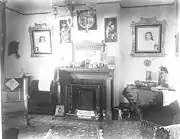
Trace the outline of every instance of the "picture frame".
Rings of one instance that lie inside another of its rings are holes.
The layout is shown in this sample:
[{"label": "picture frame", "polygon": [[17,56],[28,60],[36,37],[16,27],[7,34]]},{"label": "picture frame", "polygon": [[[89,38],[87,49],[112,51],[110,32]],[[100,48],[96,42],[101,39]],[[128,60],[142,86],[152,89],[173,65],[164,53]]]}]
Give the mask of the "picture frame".
[{"label": "picture frame", "polygon": [[84,31],[88,32],[90,30],[97,30],[97,22],[96,9],[94,8],[90,9],[85,9],[76,11],[77,13],[77,20],[78,30],[80,31]]},{"label": "picture frame", "polygon": [[104,20],[105,24],[104,22],[105,28],[105,41],[106,43],[110,43],[117,42],[117,18],[116,17],[113,17],[109,18],[105,18]]},{"label": "picture frame", "polygon": [[71,43],[71,33],[72,19],[68,18],[66,19],[59,20],[60,30],[60,43]]},{"label": "picture frame", "polygon": [[157,71],[148,71],[150,70],[146,71],[145,78],[146,81],[149,82],[153,82],[158,84],[159,80],[159,72]]},{"label": "picture frame", "polygon": [[47,26],[47,24],[45,23],[41,24],[35,23],[35,25],[30,27],[29,28],[30,37],[31,43],[31,57],[37,57],[51,55],[52,53],[52,42],[51,38],[52,28]]},{"label": "picture frame", "polygon": [[132,29],[132,45],[131,56],[135,57],[138,56],[157,57],[162,57],[166,55],[165,52],[164,44],[165,28],[167,24],[165,20],[159,21],[155,17],[151,18],[141,18],[141,20],[137,22],[133,21],[131,25]]},{"label": "picture frame", "polygon": [[64,105],[56,105],[55,116],[64,116],[65,112],[64,109]]}]

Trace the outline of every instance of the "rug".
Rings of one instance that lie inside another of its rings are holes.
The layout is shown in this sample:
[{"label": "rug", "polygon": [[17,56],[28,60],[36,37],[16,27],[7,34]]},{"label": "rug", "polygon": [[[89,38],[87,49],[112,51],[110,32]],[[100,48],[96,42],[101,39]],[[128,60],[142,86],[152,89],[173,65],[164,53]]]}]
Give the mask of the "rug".
[{"label": "rug", "polygon": [[94,121],[78,120],[63,118],[57,118],[53,119],[52,117],[48,119],[46,118],[40,118],[32,119],[31,122],[32,127],[24,128],[20,129],[19,139],[98,139],[102,138],[107,139],[111,138],[112,139],[145,139],[152,138],[152,134],[147,133],[141,129],[141,123],[136,121],[108,121],[100,122]]}]

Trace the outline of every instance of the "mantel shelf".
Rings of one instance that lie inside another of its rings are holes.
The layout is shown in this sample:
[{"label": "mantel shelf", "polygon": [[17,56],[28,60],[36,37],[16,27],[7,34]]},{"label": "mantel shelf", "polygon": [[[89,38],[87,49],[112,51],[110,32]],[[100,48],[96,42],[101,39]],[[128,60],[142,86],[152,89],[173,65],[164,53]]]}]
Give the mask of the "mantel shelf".
[{"label": "mantel shelf", "polygon": [[97,72],[100,73],[98,72],[105,73],[113,72],[113,70],[107,69],[102,69],[88,68],[60,68],[60,70],[63,70],[71,72],[88,72],[93,73],[94,72],[95,73]]}]

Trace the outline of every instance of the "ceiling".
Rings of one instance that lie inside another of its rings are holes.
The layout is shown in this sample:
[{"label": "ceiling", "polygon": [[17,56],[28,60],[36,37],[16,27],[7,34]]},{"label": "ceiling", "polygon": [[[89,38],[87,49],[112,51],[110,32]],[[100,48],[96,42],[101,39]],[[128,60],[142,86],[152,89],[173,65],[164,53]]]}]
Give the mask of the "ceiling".
[{"label": "ceiling", "polygon": [[18,11],[22,13],[29,13],[46,12],[50,12],[51,10],[52,2],[57,5],[64,6],[68,4],[91,4],[98,3],[100,4],[105,3],[120,2],[121,6],[126,7],[138,6],[155,5],[167,4],[171,4],[175,1],[173,0],[7,0],[7,7]]}]

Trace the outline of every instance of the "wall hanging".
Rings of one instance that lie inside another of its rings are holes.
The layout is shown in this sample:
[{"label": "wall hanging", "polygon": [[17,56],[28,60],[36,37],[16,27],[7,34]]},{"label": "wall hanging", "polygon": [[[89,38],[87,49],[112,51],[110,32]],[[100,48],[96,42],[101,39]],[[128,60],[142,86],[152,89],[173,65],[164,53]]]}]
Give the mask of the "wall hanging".
[{"label": "wall hanging", "polygon": [[70,43],[71,41],[71,33],[72,19],[70,18],[66,18],[68,19],[60,20],[60,42],[63,43]]},{"label": "wall hanging", "polygon": [[149,67],[151,66],[151,60],[148,60],[148,59],[144,61],[144,66]]},{"label": "wall hanging", "polygon": [[19,42],[17,41],[13,41],[9,43],[8,48],[8,56],[15,54],[14,55],[17,57],[15,58],[20,58],[19,49]]},{"label": "wall hanging", "polygon": [[81,10],[77,11],[77,18],[78,26],[78,30],[86,30],[88,32],[90,30],[97,30],[97,20],[96,13],[96,9],[93,8],[93,7],[89,7],[91,8],[86,10]]},{"label": "wall hanging", "polygon": [[111,42],[117,42],[117,18],[106,18],[104,19],[105,23],[105,41],[106,43]]},{"label": "wall hanging", "polygon": [[165,56],[164,42],[165,30],[165,26],[167,25],[165,20],[161,21],[156,20],[156,17],[152,17],[154,18],[140,18],[142,19],[138,22],[133,21],[131,25],[132,29],[132,47],[131,56],[147,56],[151,57],[158,56]]},{"label": "wall hanging", "polygon": [[52,54],[52,46],[51,35],[52,29],[49,27],[48,27],[46,23],[40,24],[35,23],[35,26],[29,27],[29,30],[31,42],[31,56],[34,57],[42,56],[46,56],[50,54]]}]

